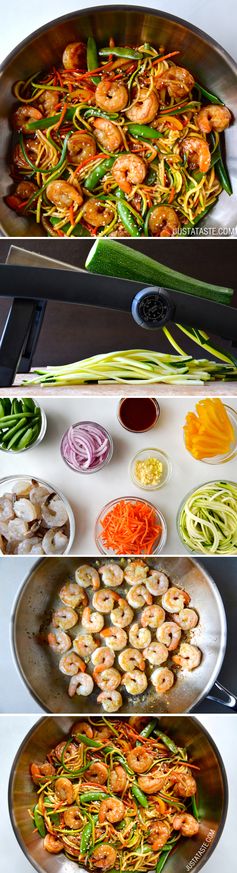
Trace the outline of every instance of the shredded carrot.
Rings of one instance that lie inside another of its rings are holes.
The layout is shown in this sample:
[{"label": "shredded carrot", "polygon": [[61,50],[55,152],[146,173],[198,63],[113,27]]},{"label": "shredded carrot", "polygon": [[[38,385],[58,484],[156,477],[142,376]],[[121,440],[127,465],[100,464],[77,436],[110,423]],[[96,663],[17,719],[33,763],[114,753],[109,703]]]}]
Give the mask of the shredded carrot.
[{"label": "shredded carrot", "polygon": [[69,209],[69,215],[70,225],[74,227],[75,226],[75,222],[73,209],[73,205],[72,203]]},{"label": "shredded carrot", "polygon": [[145,503],[138,500],[134,503],[124,500],[120,500],[106,515],[101,522],[102,531],[101,538],[104,546],[108,549],[112,549],[116,555],[135,554],[152,554],[155,544],[160,538],[162,530],[161,526],[157,524],[156,514],[155,510]]},{"label": "shredded carrot", "polygon": [[81,163],[77,168],[75,172],[76,173],[78,173],[83,167],[92,162],[96,160],[100,157],[102,161],[109,157],[109,155],[105,155],[104,153],[100,155],[102,156],[96,156],[95,158],[95,155],[91,156],[83,161]]},{"label": "shredded carrot", "polygon": [[60,126],[63,121],[67,111],[68,106],[67,108],[66,102],[63,106],[59,120],[54,126],[54,130],[60,129],[59,128]]},{"label": "shredded carrot", "polygon": [[176,50],[176,51],[170,53],[156,59],[153,63],[153,65],[154,65],[163,61],[169,58],[178,54],[180,54],[180,52]]},{"label": "shredded carrot", "polygon": [[172,187],[169,195],[168,202],[170,204],[172,203],[175,195],[175,188],[173,185]]}]

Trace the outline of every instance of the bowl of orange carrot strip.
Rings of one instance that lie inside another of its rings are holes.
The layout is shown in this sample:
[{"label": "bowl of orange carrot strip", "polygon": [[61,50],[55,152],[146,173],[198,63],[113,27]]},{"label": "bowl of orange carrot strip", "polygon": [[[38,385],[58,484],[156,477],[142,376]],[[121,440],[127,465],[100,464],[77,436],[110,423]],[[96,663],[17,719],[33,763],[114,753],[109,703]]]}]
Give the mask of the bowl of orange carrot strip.
[{"label": "bowl of orange carrot strip", "polygon": [[111,501],[104,506],[97,519],[95,527],[95,539],[98,550],[102,554],[111,556],[136,555],[151,555],[160,553],[164,547],[167,536],[167,526],[163,514],[151,503],[145,499],[126,496]]},{"label": "bowl of orange carrot strip", "polygon": [[186,448],[194,458],[208,464],[216,464],[225,463],[233,459],[237,453],[237,412],[228,405],[223,403],[220,398],[206,398],[196,402],[195,411],[187,412],[184,428],[184,440]]}]

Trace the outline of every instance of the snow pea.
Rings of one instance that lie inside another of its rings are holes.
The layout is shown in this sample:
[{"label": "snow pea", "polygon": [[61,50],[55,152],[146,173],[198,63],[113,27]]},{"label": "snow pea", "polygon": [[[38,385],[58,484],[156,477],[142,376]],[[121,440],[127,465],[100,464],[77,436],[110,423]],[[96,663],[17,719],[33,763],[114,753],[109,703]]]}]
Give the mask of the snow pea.
[{"label": "snow pea", "polygon": [[173,847],[172,847],[164,851],[163,849],[162,853],[161,853],[156,866],[156,873],[161,873],[168,857]]},{"label": "snow pea", "polygon": [[86,735],[82,734],[84,733],[77,732],[76,735],[77,739],[82,743],[87,746],[93,748],[101,748],[103,744],[100,742],[90,738]]},{"label": "snow pea", "polygon": [[104,799],[106,799],[110,796],[109,794],[102,791],[91,790],[91,791],[83,793],[80,796],[80,802],[85,803],[100,801]]},{"label": "snow pea", "polygon": [[163,135],[163,133],[144,124],[144,125],[136,123],[128,124],[128,132],[132,135],[139,139],[146,140],[151,140],[161,138]]},{"label": "snow pea", "polygon": [[33,810],[34,820],[35,825],[41,837],[44,838],[46,834],[46,830],[43,816],[39,813],[37,805],[36,805]]},{"label": "snow pea", "polygon": [[112,167],[116,157],[107,158],[98,165],[91,171],[86,180],[84,186],[87,190],[92,191],[96,187],[99,182],[104,176]]},{"label": "snow pea", "polygon": [[195,83],[195,87],[201,92],[202,96],[210,102],[217,105],[224,105],[222,100],[215,95],[211,92],[210,92],[199,83]]},{"label": "snow pea", "polygon": [[[99,64],[97,48],[95,40],[93,37],[88,37],[87,44],[87,67],[88,71],[92,71],[98,68]],[[91,75],[91,79],[94,84],[98,84],[100,81],[100,77]]]},{"label": "snow pea", "polygon": [[119,217],[125,229],[126,229],[130,236],[135,237],[140,236],[140,231],[137,223],[128,205],[123,198],[122,200],[118,200],[117,208]]},{"label": "snow pea", "polygon": [[[55,126],[60,119],[61,112],[59,112],[53,116],[48,117],[39,119],[33,122],[29,122],[27,125],[27,131],[35,131],[38,129],[45,129]],[[64,117],[65,121],[73,120],[73,115],[74,117],[76,106],[68,107],[68,108]]]},{"label": "snow pea", "polygon": [[233,192],[228,172],[226,167],[221,156],[220,156],[216,164],[216,171],[223,188],[228,194],[230,197]]},{"label": "snow pea", "polygon": [[142,807],[147,808],[148,806],[148,801],[146,796],[142,790],[141,792],[141,790],[136,782],[134,782],[131,788],[131,793],[140,804]]},{"label": "snow pea", "polygon": [[88,848],[91,840],[92,832],[92,822],[89,821],[84,827],[82,831],[81,837],[80,848],[80,852],[82,855],[86,854]]},{"label": "snow pea", "polygon": [[100,56],[105,57],[112,55],[119,58],[126,58],[134,60],[141,59],[143,56],[143,52],[135,50],[129,47],[123,47],[117,46],[119,47],[105,47],[100,50],[99,53]]},{"label": "snow pea", "polygon": [[154,736],[158,739],[160,739],[167,748],[174,754],[179,754],[179,749],[173,741],[165,734],[157,728],[155,728],[154,731]]}]

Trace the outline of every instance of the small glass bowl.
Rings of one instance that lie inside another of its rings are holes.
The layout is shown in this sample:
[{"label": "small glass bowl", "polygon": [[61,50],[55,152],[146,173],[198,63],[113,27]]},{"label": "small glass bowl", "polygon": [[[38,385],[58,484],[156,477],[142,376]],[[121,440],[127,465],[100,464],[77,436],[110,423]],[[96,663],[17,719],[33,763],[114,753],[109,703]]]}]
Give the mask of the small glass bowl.
[{"label": "small glass bowl", "polygon": [[47,428],[47,418],[46,414],[44,410],[34,398],[35,407],[40,408],[41,414],[41,426],[39,434],[36,440],[28,446],[19,450],[10,449],[6,448],[6,449],[2,446],[0,446],[0,451],[6,453],[13,454],[16,456],[22,453],[30,450],[37,447],[41,443],[44,438]]},{"label": "small glass bowl", "polygon": [[[124,400],[128,399],[133,399],[132,397],[124,398],[124,397],[120,399],[117,411],[117,417],[120,424],[123,428],[132,433],[136,433],[138,434],[146,432],[152,429],[156,424],[159,418],[160,414],[160,407],[158,401],[154,398],[148,397],[149,401],[152,401],[154,407],[154,411],[155,417],[153,422],[147,427],[139,429],[130,428],[124,423],[120,415],[120,410]],[[142,398],[136,397],[134,399],[141,400],[147,398],[140,397]]]},{"label": "small glass bowl", "polygon": [[36,481],[41,485],[58,495],[63,502],[67,512],[68,518],[68,525],[69,529],[68,538],[68,544],[65,550],[62,554],[64,555],[69,554],[72,547],[75,535],[75,518],[71,507],[67,499],[60,490],[40,477],[31,476],[29,474],[25,475],[17,475],[5,477],[0,479],[0,500],[4,493],[14,492],[14,485],[18,482],[26,482],[31,481],[36,478]]},{"label": "small glass bowl", "polygon": [[[130,467],[130,475],[133,482],[136,486],[143,490],[150,491],[154,491],[159,489],[165,485],[169,480],[171,476],[172,470],[172,463],[168,455],[164,452],[158,449],[152,448],[146,448],[136,453],[131,462]],[[158,482],[152,485],[147,484],[147,485],[141,483],[136,477],[135,470],[136,462],[139,461],[146,460],[151,457],[154,458],[162,463],[162,472]]]},{"label": "small glass bowl", "polygon": [[[185,447],[188,452],[194,460],[198,460],[199,462],[211,465],[216,465],[226,463],[231,460],[236,456],[237,452],[237,412],[226,404],[224,404],[228,417],[232,425],[234,432],[234,439],[229,450],[226,454],[213,456],[214,457],[206,458],[196,459],[186,446]],[[184,442],[185,444],[185,437]]]},{"label": "small glass bowl", "polygon": [[62,438],[60,446],[60,450],[62,458],[66,465],[75,472],[81,474],[90,474],[95,473],[99,471],[109,463],[112,457],[113,453],[113,442],[112,438],[107,430],[100,424],[98,426],[98,423],[93,421],[81,421],[69,426],[73,428],[82,425],[92,425],[99,428],[103,432],[105,437],[107,437],[109,444],[108,451],[107,455],[102,462],[95,467],[88,469],[76,469],[70,461],[64,456],[63,449],[63,445],[67,435],[69,427],[65,432]]},{"label": "small glass bowl", "polygon": [[[167,537],[167,525],[164,517],[160,510],[159,510],[151,503],[145,499],[132,496],[125,496],[112,500],[105,505],[97,517],[95,525],[95,541],[100,554],[111,556],[117,556],[113,549],[107,550],[103,543],[101,535],[102,534],[101,523],[110,510],[122,501],[134,503],[140,502],[146,504],[149,508],[154,510],[156,514],[156,521],[162,529],[160,537],[155,541],[153,550],[151,554],[157,554],[161,552],[165,545]],[[141,551],[141,555],[146,553]]]},{"label": "small glass bowl", "polygon": [[[190,554],[200,554],[193,549],[191,549],[184,539],[181,532],[180,527],[180,518],[184,505],[188,499],[190,497],[195,494],[198,490],[206,485],[213,486],[218,480],[216,479],[203,482],[189,490],[185,495],[182,500],[179,506],[176,517],[176,527],[179,538],[182,545]],[[237,488],[237,483],[232,480],[223,479],[219,481],[223,481],[225,483],[233,485]],[[208,549],[204,552],[202,549],[202,554],[213,555],[213,551],[212,554]],[[219,554],[218,552],[214,554],[214,556]]]}]

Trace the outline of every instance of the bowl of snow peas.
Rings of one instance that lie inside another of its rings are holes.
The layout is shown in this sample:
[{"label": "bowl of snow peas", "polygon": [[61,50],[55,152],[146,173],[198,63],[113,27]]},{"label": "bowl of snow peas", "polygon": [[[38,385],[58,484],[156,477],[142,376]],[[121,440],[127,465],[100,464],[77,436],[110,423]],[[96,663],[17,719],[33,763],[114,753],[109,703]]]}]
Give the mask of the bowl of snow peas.
[{"label": "bowl of snow peas", "polygon": [[44,410],[31,398],[27,397],[23,399],[13,398],[0,398],[0,451],[17,453],[26,451],[38,445],[44,438],[47,426],[47,419]]}]

